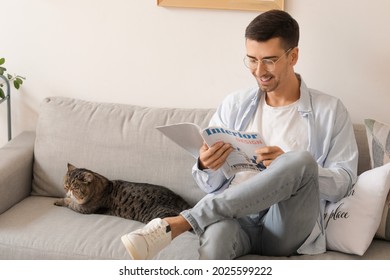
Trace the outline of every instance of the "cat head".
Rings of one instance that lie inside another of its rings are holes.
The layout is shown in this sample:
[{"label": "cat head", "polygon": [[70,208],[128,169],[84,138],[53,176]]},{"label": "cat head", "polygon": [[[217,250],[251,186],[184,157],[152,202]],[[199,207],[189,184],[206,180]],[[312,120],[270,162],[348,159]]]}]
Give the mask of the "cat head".
[{"label": "cat head", "polygon": [[84,204],[88,202],[96,193],[99,189],[99,185],[101,185],[102,176],[92,171],[82,168],[78,168],[68,162],[68,169],[64,179],[64,188],[67,193],[67,196],[75,200],[79,204]]}]

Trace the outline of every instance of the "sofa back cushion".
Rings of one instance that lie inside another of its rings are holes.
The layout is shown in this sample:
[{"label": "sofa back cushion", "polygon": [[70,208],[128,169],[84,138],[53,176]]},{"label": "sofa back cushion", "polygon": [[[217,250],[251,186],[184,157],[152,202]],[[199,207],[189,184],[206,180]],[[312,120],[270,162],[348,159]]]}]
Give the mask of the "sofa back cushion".
[{"label": "sofa back cushion", "polygon": [[214,109],[183,109],[143,107],[130,105],[89,102],[75,99],[58,97],[51,97],[44,100],[41,105],[36,131],[36,139],[34,151],[33,185],[32,194],[37,195],[59,197],[64,196],[63,181],[68,163],[95,171],[110,179],[120,179],[135,182],[142,182],[166,186],[183,197],[191,204],[195,204],[204,194],[196,185],[190,172],[195,160],[190,154],[160,133],[155,127],[160,125],[184,122],[194,122],[205,128],[214,112]]},{"label": "sofa back cushion", "polygon": [[354,131],[359,153],[358,164],[358,174],[361,174],[366,171],[370,169],[371,169],[370,160],[369,148],[365,125],[361,124],[354,124]]}]

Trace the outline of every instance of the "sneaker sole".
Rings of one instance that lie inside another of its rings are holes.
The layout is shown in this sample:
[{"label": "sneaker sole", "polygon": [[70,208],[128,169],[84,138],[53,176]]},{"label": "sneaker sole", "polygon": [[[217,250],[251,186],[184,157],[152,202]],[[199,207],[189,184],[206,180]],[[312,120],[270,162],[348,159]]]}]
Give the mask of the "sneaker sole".
[{"label": "sneaker sole", "polygon": [[128,240],[127,235],[123,235],[121,238],[121,240],[130,256],[133,260],[139,260],[141,259],[138,254],[134,253],[136,252],[136,250],[130,241]]}]

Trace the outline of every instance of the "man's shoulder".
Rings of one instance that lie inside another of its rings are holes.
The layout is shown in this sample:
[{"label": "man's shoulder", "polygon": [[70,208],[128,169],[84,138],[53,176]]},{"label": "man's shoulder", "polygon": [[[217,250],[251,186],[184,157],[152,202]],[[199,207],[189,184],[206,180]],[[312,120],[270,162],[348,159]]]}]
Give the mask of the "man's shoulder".
[{"label": "man's shoulder", "polygon": [[301,94],[303,90],[303,92],[306,92],[307,97],[310,97],[311,101],[314,102],[323,102],[328,103],[326,102],[336,103],[340,102],[339,98],[333,95],[325,93],[322,91],[317,89],[311,88],[308,87],[302,79],[301,82]]},{"label": "man's shoulder", "polygon": [[341,100],[337,97],[333,95],[326,93],[316,89],[308,88],[308,92],[312,100],[312,102],[317,103],[327,103],[336,104],[341,103]]},{"label": "man's shoulder", "polygon": [[329,99],[333,100],[334,99],[339,99],[336,96],[323,92],[317,89],[309,88],[308,89],[309,93],[315,97],[320,98]]},{"label": "man's shoulder", "polygon": [[343,114],[347,113],[347,109],[341,100],[336,96],[325,93],[318,90],[313,89],[309,89],[308,91],[310,96],[312,109],[319,114],[323,115],[327,115],[329,116],[334,114],[336,115]]}]

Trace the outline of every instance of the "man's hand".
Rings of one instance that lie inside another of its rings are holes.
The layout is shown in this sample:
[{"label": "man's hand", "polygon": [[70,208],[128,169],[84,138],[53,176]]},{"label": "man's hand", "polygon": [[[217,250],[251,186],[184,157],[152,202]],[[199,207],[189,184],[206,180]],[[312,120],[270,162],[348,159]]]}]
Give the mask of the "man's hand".
[{"label": "man's hand", "polygon": [[257,163],[258,163],[262,162],[265,167],[268,167],[276,158],[284,153],[284,152],[280,147],[276,146],[267,146],[260,148],[255,151],[257,156]]},{"label": "man's hand", "polygon": [[224,163],[229,154],[233,151],[233,147],[229,144],[221,142],[219,142],[214,144],[214,145],[210,147],[205,143],[204,142],[201,148],[200,147],[199,168],[202,170],[207,168],[209,169],[216,170],[220,168]]}]

